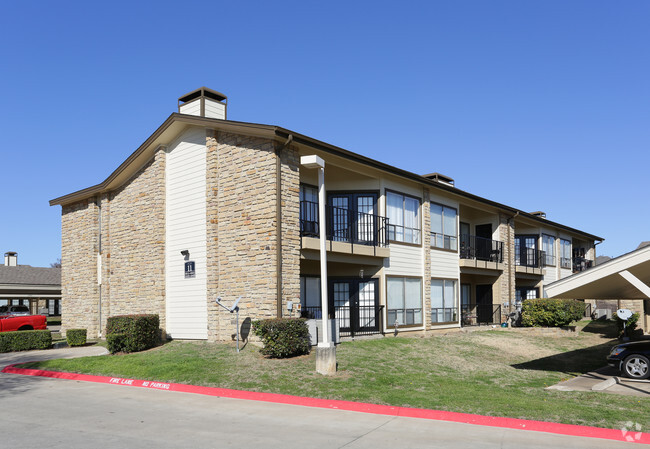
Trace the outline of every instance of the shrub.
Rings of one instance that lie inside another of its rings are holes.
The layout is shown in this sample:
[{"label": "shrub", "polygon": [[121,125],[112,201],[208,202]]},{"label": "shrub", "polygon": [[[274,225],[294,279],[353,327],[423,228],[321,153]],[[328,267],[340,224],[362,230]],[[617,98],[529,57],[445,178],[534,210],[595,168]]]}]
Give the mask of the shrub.
[{"label": "shrub", "polygon": [[[627,321],[625,325],[625,329],[627,329],[628,336],[633,333],[637,326],[640,315],[638,312],[634,312],[630,318]],[[619,334],[619,338],[624,336],[624,320],[620,319],[616,313],[617,312],[613,312],[613,317],[616,322],[618,328]]]},{"label": "shrub", "polygon": [[286,358],[309,353],[311,347],[308,327],[305,319],[295,318],[281,318],[253,321],[253,330],[256,335],[261,338],[263,345],[262,354],[275,358]]},{"label": "shrub", "polygon": [[38,349],[49,349],[52,344],[52,340],[51,331],[47,330],[30,330],[26,331],[13,331],[0,333],[0,353]]},{"label": "shrub", "polygon": [[523,326],[554,327],[568,326],[571,322],[579,320],[583,317],[585,309],[584,303],[580,301],[569,299],[561,299],[540,298],[525,300],[522,305],[522,315],[521,317]]},{"label": "shrub", "polygon": [[[138,352],[156,346],[160,341],[159,316],[151,314],[149,315],[126,315],[109,317],[107,321],[106,334],[109,345],[109,349],[112,353],[119,352]],[[111,338],[115,333],[122,336],[115,338]],[[112,349],[110,341],[114,341]]]},{"label": "shrub", "polygon": [[69,329],[66,333],[66,338],[68,345],[72,347],[77,346],[82,346],[86,344],[87,338],[87,329]]},{"label": "shrub", "polygon": [[111,353],[123,352],[127,352],[125,346],[126,335],[121,333],[116,333],[112,334],[107,334],[107,342],[108,348]]}]

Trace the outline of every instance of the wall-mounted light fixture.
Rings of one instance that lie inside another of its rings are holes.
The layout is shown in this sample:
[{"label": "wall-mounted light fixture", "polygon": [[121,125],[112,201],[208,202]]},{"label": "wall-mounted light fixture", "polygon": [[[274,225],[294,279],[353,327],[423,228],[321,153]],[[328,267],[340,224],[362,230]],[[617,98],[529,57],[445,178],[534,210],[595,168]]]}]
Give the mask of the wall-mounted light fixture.
[{"label": "wall-mounted light fixture", "polygon": [[190,259],[189,258],[189,250],[181,250],[181,253],[186,260]]}]

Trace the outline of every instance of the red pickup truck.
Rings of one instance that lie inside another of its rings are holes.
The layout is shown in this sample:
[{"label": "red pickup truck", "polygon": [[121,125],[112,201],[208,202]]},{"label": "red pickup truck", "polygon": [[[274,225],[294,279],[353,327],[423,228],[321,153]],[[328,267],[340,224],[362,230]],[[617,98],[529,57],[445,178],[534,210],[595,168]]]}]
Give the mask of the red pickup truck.
[{"label": "red pickup truck", "polygon": [[39,330],[47,328],[46,317],[43,315],[38,315],[18,316],[2,315],[0,318],[0,332],[23,330]]}]

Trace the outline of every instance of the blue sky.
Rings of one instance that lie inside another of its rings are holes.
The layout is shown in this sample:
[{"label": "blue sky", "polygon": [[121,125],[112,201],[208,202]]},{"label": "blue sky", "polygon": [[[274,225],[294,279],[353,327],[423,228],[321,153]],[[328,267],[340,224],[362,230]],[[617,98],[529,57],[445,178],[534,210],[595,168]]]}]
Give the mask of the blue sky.
[{"label": "blue sky", "polygon": [[526,211],[543,210],[550,219],[606,238],[597,253],[614,256],[633,250],[642,240],[650,240],[647,200],[650,138],[650,2],[644,1],[492,1],[362,2],[101,2],[4,2],[0,9],[0,130],[2,138],[0,145],[0,252],[18,251],[20,263],[46,267],[60,256],[60,206],[49,207],[48,200],[101,182],[176,109],[178,96],[204,85],[229,96],[229,119],[279,125],[416,173],[440,172],[454,178],[458,188]]}]

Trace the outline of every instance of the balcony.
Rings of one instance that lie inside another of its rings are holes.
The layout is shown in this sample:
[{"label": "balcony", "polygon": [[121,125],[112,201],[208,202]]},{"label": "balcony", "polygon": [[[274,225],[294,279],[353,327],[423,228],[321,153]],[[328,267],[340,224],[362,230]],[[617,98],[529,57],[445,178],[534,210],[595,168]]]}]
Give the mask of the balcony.
[{"label": "balcony", "polygon": [[471,235],[460,235],[460,266],[464,267],[490,269],[499,270],[503,268],[498,265],[503,263],[503,242],[498,241]]},{"label": "balcony", "polygon": [[576,273],[581,272],[587,269],[592,267],[594,265],[594,261],[592,260],[587,259],[583,257],[577,257],[573,258],[573,273]]},{"label": "balcony", "polygon": [[[359,212],[349,209],[326,205],[326,228],[327,250],[329,251],[366,256],[389,257],[390,253],[388,249],[388,236],[389,222],[388,218],[377,215]],[[318,203],[307,201],[300,201],[300,234],[302,238],[302,249],[319,249],[318,238],[320,237]]]},{"label": "balcony", "polygon": [[525,273],[537,275],[543,275],[543,270],[545,266],[546,258],[546,252],[531,248],[519,248],[519,244],[515,246],[515,259],[516,273]]}]

